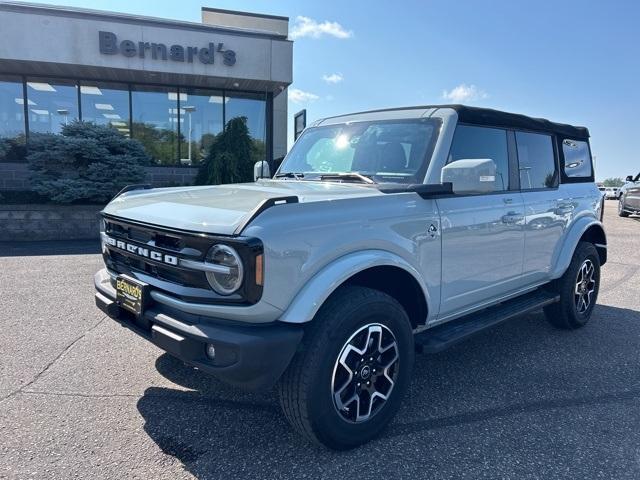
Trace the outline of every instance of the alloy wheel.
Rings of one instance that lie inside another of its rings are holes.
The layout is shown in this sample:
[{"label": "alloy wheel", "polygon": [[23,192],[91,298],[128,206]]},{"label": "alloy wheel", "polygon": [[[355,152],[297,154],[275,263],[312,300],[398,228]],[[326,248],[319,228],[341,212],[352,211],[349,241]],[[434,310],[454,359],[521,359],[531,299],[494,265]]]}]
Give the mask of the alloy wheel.
[{"label": "alloy wheel", "polygon": [[397,379],[399,368],[399,351],[396,339],[392,332],[384,325],[372,323],[364,326],[359,329],[349,338],[340,351],[333,370],[332,385],[332,393],[334,406],[339,414],[346,422],[359,423],[367,421],[380,411],[389,398]]},{"label": "alloy wheel", "polygon": [[596,286],[595,273],[595,267],[593,263],[590,259],[586,259],[582,264],[577,275],[574,293],[575,293],[575,301],[577,312],[580,314],[586,312],[591,305]]}]

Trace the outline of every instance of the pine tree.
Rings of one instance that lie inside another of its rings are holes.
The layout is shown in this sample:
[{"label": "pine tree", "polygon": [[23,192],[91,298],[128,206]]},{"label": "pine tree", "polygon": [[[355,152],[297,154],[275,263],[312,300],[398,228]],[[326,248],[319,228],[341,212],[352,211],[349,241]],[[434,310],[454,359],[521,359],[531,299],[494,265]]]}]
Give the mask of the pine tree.
[{"label": "pine tree", "polygon": [[57,203],[89,202],[106,203],[120,190],[127,185],[143,182],[145,175],[145,166],[151,163],[149,158],[140,142],[125,137],[113,128],[88,122],[76,121],[62,127],[61,135],[47,134],[35,134],[30,137],[27,160],[32,173],[31,178],[33,190]]},{"label": "pine tree", "polygon": [[199,185],[248,182],[252,180],[253,170],[252,141],[248,130],[246,117],[237,117],[230,120],[226,125],[224,131],[217,135],[212,142],[207,155],[200,168],[196,181]]}]

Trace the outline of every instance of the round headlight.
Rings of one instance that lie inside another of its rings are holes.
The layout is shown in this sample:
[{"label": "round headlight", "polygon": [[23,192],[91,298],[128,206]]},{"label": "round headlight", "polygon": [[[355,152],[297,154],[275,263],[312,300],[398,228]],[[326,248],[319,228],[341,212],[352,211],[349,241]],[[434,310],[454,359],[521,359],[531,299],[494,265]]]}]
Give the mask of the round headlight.
[{"label": "round headlight", "polygon": [[226,245],[219,244],[212,247],[207,254],[207,263],[220,267],[217,271],[213,269],[206,272],[207,279],[211,287],[218,293],[222,295],[230,295],[239,289],[242,283],[243,277],[243,268],[242,261],[236,250]]}]

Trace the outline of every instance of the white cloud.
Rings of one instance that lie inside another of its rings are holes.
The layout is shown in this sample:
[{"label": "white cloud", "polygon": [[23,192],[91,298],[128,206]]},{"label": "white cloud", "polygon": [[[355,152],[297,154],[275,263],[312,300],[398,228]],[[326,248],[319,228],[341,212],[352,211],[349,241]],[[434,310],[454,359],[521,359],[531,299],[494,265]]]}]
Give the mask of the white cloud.
[{"label": "white cloud", "polygon": [[456,103],[473,101],[487,98],[488,97],[487,93],[479,89],[474,84],[468,85],[463,83],[448,91],[444,90],[442,95],[443,99]]},{"label": "white cloud", "polygon": [[308,92],[303,91],[299,89],[293,88],[288,89],[288,98],[293,102],[299,104],[306,103],[317,100],[319,97],[318,95]]},{"label": "white cloud", "polygon": [[322,76],[323,81],[330,84],[336,84],[342,81],[344,76],[340,73],[333,73],[329,75],[326,75],[326,74]]},{"label": "white cloud", "polygon": [[302,37],[320,38],[324,36],[330,36],[341,39],[345,39],[353,36],[353,32],[345,29],[342,25],[337,22],[333,22],[327,21],[319,22],[311,18],[303,16],[298,16],[296,19],[289,35],[291,39],[304,38]]}]

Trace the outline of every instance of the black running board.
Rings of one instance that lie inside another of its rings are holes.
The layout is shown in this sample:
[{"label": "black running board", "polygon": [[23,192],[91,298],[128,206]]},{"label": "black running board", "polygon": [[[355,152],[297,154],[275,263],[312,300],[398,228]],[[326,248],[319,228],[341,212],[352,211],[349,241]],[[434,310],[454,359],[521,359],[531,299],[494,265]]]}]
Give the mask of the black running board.
[{"label": "black running board", "polygon": [[560,295],[543,290],[538,290],[513,299],[429,329],[415,336],[416,345],[423,353],[438,353],[486,329],[518,316],[522,315],[559,301]]}]

